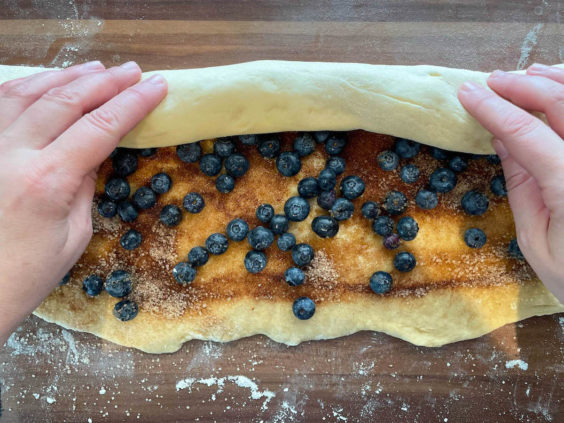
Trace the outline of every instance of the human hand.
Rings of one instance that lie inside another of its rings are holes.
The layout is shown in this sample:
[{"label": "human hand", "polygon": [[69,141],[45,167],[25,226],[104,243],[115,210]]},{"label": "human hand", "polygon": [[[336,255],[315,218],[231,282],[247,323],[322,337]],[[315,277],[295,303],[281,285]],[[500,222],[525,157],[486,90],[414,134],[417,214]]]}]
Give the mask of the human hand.
[{"label": "human hand", "polygon": [[[471,82],[464,83],[457,94],[463,106],[488,130],[494,135],[493,146],[502,161],[509,199],[515,220],[518,244],[528,262],[546,286],[564,304],[564,140],[564,69],[539,65],[533,65],[527,71],[526,76],[496,71],[488,79],[488,85],[494,92]],[[527,111],[544,112],[550,126],[547,125]]]},{"label": "human hand", "polygon": [[93,62],[57,71],[48,71],[4,83],[0,88],[0,346],[4,342],[16,325],[40,304],[82,254],[92,236],[91,206],[94,193],[97,168],[114,149],[122,137],[128,132],[164,98],[167,88],[165,80],[157,75],[138,83],[141,76],[141,69],[133,61],[107,70],[100,62]]}]

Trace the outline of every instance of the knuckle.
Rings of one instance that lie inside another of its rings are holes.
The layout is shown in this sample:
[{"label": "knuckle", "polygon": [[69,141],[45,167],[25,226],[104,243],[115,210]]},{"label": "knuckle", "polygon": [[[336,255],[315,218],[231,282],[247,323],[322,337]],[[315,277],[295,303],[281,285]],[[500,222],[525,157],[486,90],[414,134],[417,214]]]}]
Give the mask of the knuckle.
[{"label": "knuckle", "polygon": [[7,94],[7,93],[12,87],[21,82],[20,80],[10,80],[0,84],[0,96]]},{"label": "knuckle", "polygon": [[15,81],[7,81],[7,85],[4,89],[3,96],[10,98],[34,99],[38,96],[36,90],[32,84],[28,81],[22,81],[18,83]]},{"label": "knuckle", "polygon": [[507,114],[501,121],[501,126],[508,135],[516,137],[523,137],[528,135],[532,133],[538,129],[539,125],[539,121],[529,114],[523,111],[524,112],[512,112]]},{"label": "knuckle", "polygon": [[117,131],[120,122],[117,112],[110,108],[99,108],[85,115],[86,123],[98,131],[105,134],[114,135]]},{"label": "knuckle", "polygon": [[533,178],[531,175],[525,172],[516,172],[516,173],[506,176],[506,187],[508,191],[512,191],[516,189],[520,186],[526,183]]},{"label": "knuckle", "polygon": [[56,87],[49,90],[42,96],[44,100],[57,103],[70,108],[81,108],[81,98],[80,94],[75,91],[65,87]]}]

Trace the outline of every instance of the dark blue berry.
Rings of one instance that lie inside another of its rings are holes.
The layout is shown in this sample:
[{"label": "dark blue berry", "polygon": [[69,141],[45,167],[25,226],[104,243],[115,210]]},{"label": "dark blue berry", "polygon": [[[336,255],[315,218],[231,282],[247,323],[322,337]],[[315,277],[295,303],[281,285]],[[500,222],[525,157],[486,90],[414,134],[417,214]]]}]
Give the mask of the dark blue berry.
[{"label": "dark blue berry", "polygon": [[222,158],[226,158],[235,153],[236,149],[235,145],[230,138],[218,138],[214,143],[213,148],[213,152],[217,155]]},{"label": "dark blue berry", "polygon": [[202,196],[195,192],[191,192],[186,195],[183,200],[183,206],[188,212],[193,213],[200,213],[205,206],[205,202]]},{"label": "dark blue berry", "polygon": [[481,248],[486,242],[487,238],[485,234],[481,229],[477,228],[470,228],[465,231],[464,236],[464,240],[467,246],[471,248]]},{"label": "dark blue berry", "polygon": [[497,175],[492,178],[490,185],[490,188],[493,194],[497,196],[506,196],[507,194],[506,182],[504,176],[502,175]]},{"label": "dark blue berry", "polygon": [[338,221],[334,218],[330,216],[318,216],[313,219],[312,224],[312,230],[319,236],[323,238],[334,237],[338,233],[339,229],[339,225]]},{"label": "dark blue berry", "polygon": [[131,293],[132,288],[132,284],[131,275],[127,272],[123,270],[115,270],[109,274],[105,282],[105,289],[108,294],[112,296],[117,298],[121,298],[126,296]]},{"label": "dark blue berry", "polygon": [[273,243],[274,239],[274,235],[272,231],[262,226],[257,226],[251,230],[248,234],[248,241],[251,247],[255,250],[262,251],[269,247]]},{"label": "dark blue berry", "polygon": [[158,173],[153,176],[151,180],[151,189],[157,194],[163,194],[169,191],[172,185],[172,181],[169,175],[165,173]]},{"label": "dark blue berry", "polygon": [[293,146],[294,150],[300,157],[304,157],[313,153],[316,147],[316,143],[312,136],[308,133],[303,133],[295,138]]},{"label": "dark blue berry", "polygon": [[181,262],[174,266],[172,271],[172,275],[180,285],[186,285],[191,283],[195,279],[197,271],[187,262]]},{"label": "dark blue berry", "polygon": [[299,196],[295,196],[288,199],[285,203],[284,208],[284,212],[287,218],[291,221],[302,221],[306,219],[309,214],[310,210],[310,206],[307,200]]},{"label": "dark blue berry", "polygon": [[322,143],[326,142],[330,135],[330,132],[328,131],[317,131],[313,133],[313,137],[314,137],[317,143]]},{"label": "dark blue berry", "polygon": [[418,167],[416,165],[410,164],[406,164],[408,165],[403,166],[400,171],[400,177],[402,181],[409,184],[414,183],[418,180],[420,175],[420,171]]},{"label": "dark blue berry", "polygon": [[222,174],[217,177],[216,182],[216,188],[219,192],[224,193],[228,193],[232,191],[234,189],[235,185],[235,179],[230,175],[226,174]]},{"label": "dark blue berry", "polygon": [[446,168],[440,168],[431,173],[429,185],[432,191],[440,193],[445,193],[451,191],[456,186],[457,182],[457,177],[455,173],[451,170]]},{"label": "dark blue berry", "polygon": [[416,205],[423,209],[434,209],[438,204],[438,197],[436,193],[425,189],[422,189],[416,193]]},{"label": "dark blue berry", "polygon": [[66,273],[60,281],[59,280],[58,286],[67,285],[70,280],[71,275],[69,270],[69,272]]},{"label": "dark blue berry", "polygon": [[226,233],[228,238],[234,241],[241,241],[246,238],[249,231],[249,226],[246,221],[240,218],[236,218],[229,222],[226,228]]},{"label": "dark blue berry", "polygon": [[131,222],[138,218],[138,213],[136,209],[131,202],[125,200],[120,202],[119,201],[117,208],[117,212],[121,219],[125,222]]},{"label": "dark blue berry", "polygon": [[280,235],[277,241],[278,248],[282,251],[288,251],[294,247],[296,243],[296,239],[294,235],[291,233],[285,233]]},{"label": "dark blue berry", "polygon": [[167,205],[163,207],[160,213],[159,219],[164,225],[172,227],[177,226],[180,222],[182,218],[182,213],[179,207],[175,205]]},{"label": "dark blue berry", "polygon": [[297,266],[305,266],[310,263],[314,256],[314,250],[310,245],[303,243],[295,245],[292,249],[292,258],[294,262]]},{"label": "dark blue berry", "polygon": [[182,162],[189,163],[195,163],[200,159],[202,151],[199,141],[194,143],[189,143],[176,146],[176,151],[177,155]]},{"label": "dark blue berry", "polygon": [[269,204],[264,204],[259,205],[259,206],[256,210],[256,218],[263,223],[269,223],[272,218],[274,214],[274,208]]},{"label": "dark blue berry", "polygon": [[336,195],[335,190],[330,190],[332,191],[324,191],[320,192],[317,198],[317,202],[320,207],[326,210],[330,210],[336,200]]},{"label": "dark blue berry", "polygon": [[335,187],[336,183],[336,173],[331,169],[326,168],[321,171],[318,177],[318,183],[320,190],[325,191],[330,191]]},{"label": "dark blue berry", "polygon": [[359,197],[364,193],[365,189],[365,184],[363,180],[359,177],[355,175],[349,175],[342,180],[340,185],[341,193],[344,197],[350,200],[355,199]]},{"label": "dark blue berry", "polygon": [[372,227],[375,233],[384,237],[389,235],[393,232],[394,226],[394,221],[390,217],[386,216],[378,216],[374,221]]},{"label": "dark blue berry", "polygon": [[411,253],[407,252],[399,252],[395,257],[393,262],[394,266],[398,271],[405,272],[409,272],[415,267],[416,263],[415,257]]},{"label": "dark blue berry", "polygon": [[378,164],[381,169],[385,171],[393,171],[398,167],[399,163],[399,159],[398,155],[394,152],[389,150],[386,150],[378,154],[377,158]]},{"label": "dark blue berry", "polygon": [[508,246],[508,252],[510,257],[521,260],[524,260],[524,256],[521,251],[517,241],[517,239],[513,238],[510,242]]},{"label": "dark blue berry", "polygon": [[401,239],[399,235],[395,233],[393,233],[389,235],[384,237],[383,242],[384,247],[391,250],[395,249],[399,247],[401,243]]},{"label": "dark blue berry", "polygon": [[106,184],[105,187],[105,193],[107,197],[111,200],[116,201],[120,201],[125,199],[129,197],[130,191],[130,187],[128,182],[123,178],[118,177],[110,179]]},{"label": "dark blue berry", "polygon": [[284,274],[285,281],[286,281],[288,285],[293,286],[298,286],[302,285],[305,281],[305,273],[300,269],[296,267],[291,267],[286,270]]},{"label": "dark blue berry", "polygon": [[104,283],[102,278],[96,275],[90,275],[84,279],[82,287],[86,294],[92,297],[99,295],[102,291],[104,287]]},{"label": "dark blue berry", "polygon": [[353,203],[349,200],[345,198],[338,198],[335,202],[331,209],[331,215],[338,221],[343,221],[348,219],[352,217],[354,211],[354,207]]},{"label": "dark blue berry", "polygon": [[277,138],[274,138],[261,141],[259,145],[258,150],[261,156],[265,158],[270,159],[277,157],[280,153],[280,142]]},{"label": "dark blue berry", "polygon": [[392,278],[390,274],[386,272],[382,271],[378,271],[371,276],[370,281],[370,287],[372,291],[376,294],[386,294],[391,290],[392,286]]},{"label": "dark blue berry", "polygon": [[430,152],[431,156],[436,159],[439,160],[445,160],[449,158],[450,153],[447,151],[440,148],[435,147],[431,147]]},{"label": "dark blue berry", "polygon": [[188,263],[194,267],[202,266],[206,264],[209,259],[209,253],[205,248],[198,246],[192,248],[189,252],[187,257]]},{"label": "dark blue berry", "polygon": [[129,175],[133,173],[137,170],[138,162],[137,155],[133,152],[129,150],[125,149],[120,149],[117,153],[112,160],[113,169],[117,175],[124,177]]},{"label": "dark blue berry", "polygon": [[499,156],[494,154],[495,155],[488,155],[487,157],[487,161],[492,164],[497,165],[501,163]]},{"label": "dark blue berry", "polygon": [[245,267],[249,273],[255,274],[261,272],[266,266],[267,262],[267,258],[265,254],[261,251],[251,250],[245,255],[244,262]]},{"label": "dark blue berry", "polygon": [[117,212],[117,205],[114,201],[108,200],[101,200],[98,204],[97,209],[100,215],[105,218],[110,218],[115,216]]},{"label": "dark blue berry", "polygon": [[120,239],[120,244],[124,249],[129,250],[133,250],[139,247],[142,241],[142,237],[141,233],[133,229],[129,229]]},{"label": "dark blue berry", "polygon": [[152,156],[156,153],[157,149],[158,148],[145,148],[140,150],[139,149],[138,154],[142,157],[147,158]]},{"label": "dark blue berry", "polygon": [[215,176],[219,174],[221,170],[222,166],[222,162],[220,157],[215,154],[206,154],[201,157],[199,164],[199,167],[202,173],[208,176]]},{"label": "dark blue berry", "polygon": [[155,192],[151,189],[147,187],[141,187],[136,190],[133,196],[132,202],[137,208],[142,209],[147,209],[153,207],[156,203],[156,196]]},{"label": "dark blue berry", "polygon": [[287,231],[289,227],[289,222],[288,218],[284,215],[280,214],[275,214],[272,218],[270,222],[270,228],[274,234],[279,235],[284,234],[282,233],[288,232]]},{"label": "dark blue berry", "polygon": [[413,218],[409,216],[405,216],[400,219],[397,224],[396,229],[398,234],[400,238],[407,241],[411,241],[416,237],[419,230],[419,227],[417,223]]},{"label": "dark blue berry", "polygon": [[337,155],[341,153],[346,145],[347,141],[344,134],[334,133],[333,132],[325,142],[325,149],[328,154],[333,155]]},{"label": "dark blue berry", "polygon": [[401,158],[407,159],[415,157],[419,153],[420,149],[420,144],[414,141],[402,138],[396,140],[394,146],[394,150],[397,155]]},{"label": "dark blue berry", "polygon": [[320,191],[317,179],[312,177],[307,177],[299,181],[297,189],[300,196],[304,198],[312,198],[318,195]]},{"label": "dark blue berry", "polygon": [[136,317],[139,311],[137,303],[131,300],[127,299],[128,300],[122,300],[115,304],[113,312],[114,316],[121,321],[129,321]]},{"label": "dark blue berry", "polygon": [[336,156],[331,156],[327,161],[325,167],[334,171],[336,175],[340,175],[340,174],[344,173],[346,165],[345,161],[342,157]]},{"label": "dark blue berry", "polygon": [[220,255],[226,252],[228,248],[228,239],[223,234],[219,233],[214,233],[207,238],[205,243],[207,251],[214,255]]},{"label": "dark blue berry", "polygon": [[467,169],[468,165],[467,161],[462,157],[460,155],[456,155],[449,160],[449,168],[454,171],[457,172],[461,172]]},{"label": "dark blue berry", "polygon": [[241,154],[236,153],[228,156],[224,163],[226,172],[235,178],[241,177],[248,171],[249,167],[249,162],[246,157]]},{"label": "dark blue berry", "polygon": [[398,191],[390,191],[385,198],[384,202],[383,207],[389,214],[393,215],[397,215],[401,214],[406,210],[407,206],[407,199],[404,194]]},{"label": "dark blue berry", "polygon": [[477,191],[472,190],[469,191],[462,197],[461,204],[465,212],[471,215],[480,215],[484,214],[487,210],[489,205],[489,201],[487,197],[483,194]]},{"label": "dark blue berry", "polygon": [[379,206],[376,202],[370,201],[363,203],[361,210],[362,215],[366,218],[370,219],[374,219],[379,216],[380,213]]},{"label": "dark blue berry", "polygon": [[238,137],[240,142],[245,145],[256,145],[258,141],[258,139],[257,135],[253,134],[248,134],[246,135],[239,135],[239,137]]},{"label": "dark blue berry", "polygon": [[119,147],[117,148],[116,148],[110,153],[109,158],[114,158],[118,153],[120,149]]},{"label": "dark blue berry", "polygon": [[278,170],[283,176],[290,177],[296,175],[300,170],[302,165],[301,162],[300,157],[297,153],[293,152],[282,152],[278,157],[276,161],[276,165]]},{"label": "dark blue berry", "polygon": [[310,298],[306,297],[300,297],[294,301],[292,308],[294,314],[298,319],[303,320],[308,320],[314,315],[315,311],[315,304]]}]

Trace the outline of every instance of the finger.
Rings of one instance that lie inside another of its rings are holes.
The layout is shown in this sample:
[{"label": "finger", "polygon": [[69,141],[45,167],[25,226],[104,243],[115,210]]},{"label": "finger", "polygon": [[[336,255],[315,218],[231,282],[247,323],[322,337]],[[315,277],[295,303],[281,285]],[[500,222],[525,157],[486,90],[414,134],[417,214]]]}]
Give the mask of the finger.
[{"label": "finger", "polygon": [[6,128],[26,109],[47,91],[55,87],[66,84],[83,75],[94,72],[99,72],[105,68],[99,61],[95,61],[79,65],[72,66],[63,70],[55,70],[42,72],[12,81],[6,82],[0,86],[0,121],[0,132]]},{"label": "finger", "polygon": [[564,143],[553,130],[538,119],[483,87],[471,82],[467,82],[459,89],[458,98],[469,113],[497,138],[502,140],[505,147],[510,155],[535,178],[540,188],[548,192],[557,189],[556,185],[561,183],[553,178],[564,165]]},{"label": "finger", "polygon": [[545,114],[551,127],[562,137],[564,137],[564,85],[544,77],[536,76],[513,74],[497,71],[490,75],[488,79],[488,85],[497,93],[521,108],[528,110],[541,112]]},{"label": "finger", "polygon": [[560,68],[553,66],[548,66],[540,64],[533,64],[528,68],[526,73],[529,75],[533,75],[545,77],[557,82],[564,84],[564,68]]},{"label": "finger", "polygon": [[158,74],[127,89],[100,107],[85,115],[53,142],[43,149],[42,153],[47,160],[52,160],[69,170],[71,174],[83,176],[87,174],[109,156],[120,140],[124,136],[152,110],[156,107],[166,94],[167,84],[163,77]]},{"label": "finger", "polygon": [[141,76],[141,71],[138,65],[133,62],[129,62],[121,66],[109,69],[105,71],[80,77],[67,84],[50,89],[39,98],[34,104],[29,107],[5,130],[4,134],[8,139],[31,148],[42,148],[51,142],[85,114],[96,108],[139,80]]}]

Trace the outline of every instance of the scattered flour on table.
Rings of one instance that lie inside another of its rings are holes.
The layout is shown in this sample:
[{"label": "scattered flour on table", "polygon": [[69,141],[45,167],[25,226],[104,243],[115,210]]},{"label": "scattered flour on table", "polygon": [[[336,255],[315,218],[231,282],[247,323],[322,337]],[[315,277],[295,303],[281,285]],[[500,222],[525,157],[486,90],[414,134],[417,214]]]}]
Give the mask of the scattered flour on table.
[{"label": "scattered flour on table", "polygon": [[525,371],[528,370],[528,363],[527,363],[520,359],[515,359],[517,360],[511,360],[506,362],[505,365],[506,368],[509,369],[517,367],[520,369]]},{"label": "scattered flour on table", "polygon": [[529,61],[529,57],[531,52],[538,42],[538,35],[544,26],[544,24],[540,23],[534,26],[527,34],[524,39],[521,48],[521,52],[520,57],[517,64],[517,69],[521,70],[525,68]]}]

